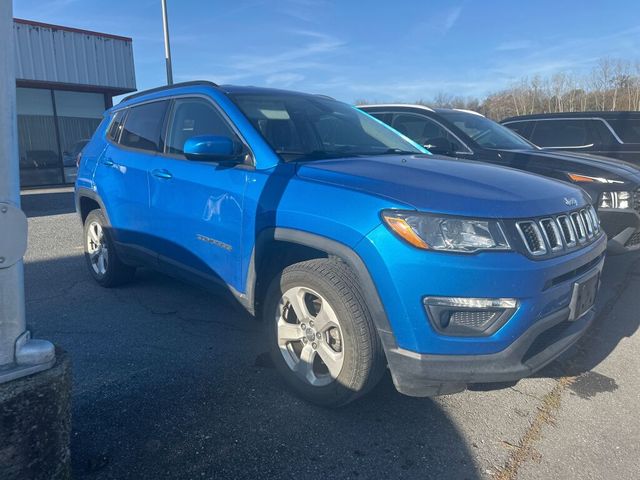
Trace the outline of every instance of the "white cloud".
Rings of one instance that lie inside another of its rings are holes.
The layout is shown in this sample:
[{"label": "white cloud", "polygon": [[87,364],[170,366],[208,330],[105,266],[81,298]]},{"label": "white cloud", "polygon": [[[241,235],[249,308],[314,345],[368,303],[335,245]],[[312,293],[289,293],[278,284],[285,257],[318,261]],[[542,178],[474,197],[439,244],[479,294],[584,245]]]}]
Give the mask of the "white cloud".
[{"label": "white cloud", "polygon": [[299,46],[273,54],[266,52],[260,54],[238,55],[232,57],[230,67],[237,70],[261,74],[271,74],[294,69],[299,70],[320,62],[318,57],[333,52],[346,44],[332,36],[319,32],[303,31],[293,32],[297,36],[310,37],[311,40]]},{"label": "white cloud", "polygon": [[463,9],[461,5],[452,9],[445,13],[443,21],[441,30],[446,33],[454,27],[460,17]]},{"label": "white cloud", "polygon": [[325,0],[288,0],[278,7],[278,11],[297,20],[303,21],[303,22],[315,24],[319,23],[318,18],[327,3]]},{"label": "white cloud", "polygon": [[[332,60],[332,56],[347,44],[337,38],[319,31],[309,30],[292,30],[285,33],[296,38],[290,39],[286,44],[298,46],[274,52],[264,49],[258,53],[232,55],[222,63],[214,63],[206,65],[197,73],[193,71],[181,76],[187,78],[209,78],[218,83],[230,83],[246,81],[248,79],[252,82],[283,86],[285,87],[302,81],[314,71],[330,71],[336,67],[336,63]],[[207,74],[206,71],[214,71],[214,74]]]}]

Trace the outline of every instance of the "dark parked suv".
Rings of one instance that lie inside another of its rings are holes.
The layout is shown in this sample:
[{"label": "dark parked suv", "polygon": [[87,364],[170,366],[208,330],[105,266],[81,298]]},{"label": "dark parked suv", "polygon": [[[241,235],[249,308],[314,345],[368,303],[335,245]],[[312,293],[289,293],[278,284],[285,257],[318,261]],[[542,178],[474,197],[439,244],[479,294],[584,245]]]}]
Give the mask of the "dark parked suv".
[{"label": "dark parked suv", "polygon": [[601,155],[627,161],[640,167],[640,112],[578,112],[530,115],[503,119],[501,123],[543,149],[557,149]]},{"label": "dark parked suv", "polygon": [[617,160],[582,153],[551,151],[539,148],[506,128],[475,112],[453,109],[432,109],[426,106],[397,104],[393,105],[369,105],[359,107],[427,148],[432,153],[467,159],[476,160],[519,169],[576,184],[588,192],[598,206],[598,211],[605,231],[609,237],[609,253],[623,253],[640,249],[640,170],[633,165]]}]

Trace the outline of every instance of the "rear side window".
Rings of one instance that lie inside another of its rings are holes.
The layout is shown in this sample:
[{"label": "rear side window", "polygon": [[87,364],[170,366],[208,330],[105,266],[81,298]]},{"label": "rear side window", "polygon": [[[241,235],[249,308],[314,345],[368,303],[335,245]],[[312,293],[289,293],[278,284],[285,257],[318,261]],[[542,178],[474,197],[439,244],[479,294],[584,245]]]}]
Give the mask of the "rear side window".
[{"label": "rear side window", "polygon": [[125,114],[125,110],[120,110],[115,114],[108,131],[107,136],[111,141],[117,142],[119,138],[122,127],[122,123],[124,119]]},{"label": "rear side window", "polygon": [[509,123],[504,125],[524,138],[528,138],[527,134],[530,126],[532,122],[527,122],[521,121],[523,122],[517,122]]},{"label": "rear side window", "polygon": [[621,140],[626,143],[640,143],[640,119],[618,119],[614,120],[607,120]]},{"label": "rear side window", "polygon": [[164,115],[167,107],[168,101],[160,101],[144,104],[139,106],[131,107],[127,116],[120,139],[120,144],[127,147],[156,152],[161,151],[161,146],[160,137],[164,119]]},{"label": "rear side window", "polygon": [[595,120],[590,122],[591,132],[590,143],[594,143],[600,145],[611,145],[619,143],[617,139],[616,139],[608,126],[601,120]]},{"label": "rear side window", "polygon": [[183,148],[186,141],[193,136],[207,135],[224,136],[233,139],[237,137],[227,122],[213,105],[206,100],[197,98],[176,99],[169,123],[168,133],[166,143],[166,152],[172,154],[183,154]]},{"label": "rear side window", "polygon": [[536,122],[531,138],[532,142],[541,147],[574,147],[590,145],[597,142],[590,133],[589,125],[594,120],[542,120]]}]

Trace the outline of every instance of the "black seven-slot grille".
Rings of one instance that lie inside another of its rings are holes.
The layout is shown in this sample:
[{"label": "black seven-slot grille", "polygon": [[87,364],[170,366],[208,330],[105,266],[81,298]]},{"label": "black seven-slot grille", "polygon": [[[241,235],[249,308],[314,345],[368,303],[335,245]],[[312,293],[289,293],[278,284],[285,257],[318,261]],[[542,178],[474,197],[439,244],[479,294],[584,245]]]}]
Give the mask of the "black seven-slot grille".
[{"label": "black seven-slot grille", "polygon": [[525,220],[516,222],[516,228],[522,239],[527,250],[531,255],[540,256],[559,252],[589,243],[600,234],[600,223],[594,208],[590,206],[583,209],[564,214],[546,217],[539,220]]}]

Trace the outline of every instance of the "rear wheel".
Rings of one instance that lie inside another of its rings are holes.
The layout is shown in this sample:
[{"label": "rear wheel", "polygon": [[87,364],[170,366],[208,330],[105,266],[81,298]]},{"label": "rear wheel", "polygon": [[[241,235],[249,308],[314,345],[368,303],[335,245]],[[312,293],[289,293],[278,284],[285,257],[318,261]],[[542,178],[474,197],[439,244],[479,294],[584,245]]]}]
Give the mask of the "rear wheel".
[{"label": "rear wheel", "polygon": [[107,227],[107,223],[103,213],[99,208],[90,212],[87,217],[84,224],[84,244],[85,258],[91,274],[96,281],[101,285],[105,287],[112,287],[117,286],[132,280],[135,274],[135,268],[124,264],[119,258]]},{"label": "rear wheel", "polygon": [[265,317],[272,357],[277,368],[291,388],[308,401],[325,406],[339,406],[350,402],[365,393],[377,383],[384,371],[385,363],[381,344],[354,274],[342,262],[331,259],[316,259],[288,266],[271,284],[265,304]]}]

